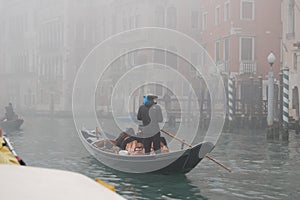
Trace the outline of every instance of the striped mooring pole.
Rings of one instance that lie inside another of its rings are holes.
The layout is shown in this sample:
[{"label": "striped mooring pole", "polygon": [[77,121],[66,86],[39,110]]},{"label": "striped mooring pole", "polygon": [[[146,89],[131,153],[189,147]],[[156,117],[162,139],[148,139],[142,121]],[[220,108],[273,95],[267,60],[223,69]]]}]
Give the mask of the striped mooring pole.
[{"label": "striped mooring pole", "polygon": [[283,112],[282,110],[283,118],[283,124],[284,128],[288,129],[289,119],[289,70],[286,66],[284,69],[283,67]]},{"label": "striped mooring pole", "polygon": [[228,118],[229,122],[232,122],[233,121],[234,109],[234,98],[233,100],[234,94],[234,82],[232,77],[229,77],[228,80]]}]

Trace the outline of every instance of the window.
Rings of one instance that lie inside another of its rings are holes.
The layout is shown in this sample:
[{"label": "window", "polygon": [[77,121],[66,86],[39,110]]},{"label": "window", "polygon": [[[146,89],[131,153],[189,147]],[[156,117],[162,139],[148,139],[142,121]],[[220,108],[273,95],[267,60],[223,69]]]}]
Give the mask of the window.
[{"label": "window", "polygon": [[200,64],[199,59],[199,54],[194,52],[191,54],[191,61],[193,65],[198,66]]},{"label": "window", "polygon": [[206,53],[207,55],[206,46],[204,45],[202,45],[203,47],[201,54],[201,60],[200,64],[201,62],[201,67],[205,66],[206,64]]},{"label": "window", "polygon": [[287,37],[294,37],[295,33],[295,0],[289,0],[288,11],[288,20],[287,25],[288,23],[287,32]]},{"label": "window", "polygon": [[254,59],[254,38],[252,37],[242,37],[244,38],[240,38],[240,60],[243,61],[253,61]]},{"label": "window", "polygon": [[228,21],[230,18],[230,3],[229,2],[225,2],[224,7],[224,21]]},{"label": "window", "polygon": [[141,26],[141,21],[140,23],[141,17],[140,15],[136,15],[135,18],[135,27],[138,28]]},{"label": "window", "polygon": [[217,6],[215,10],[215,25],[219,25],[220,23],[220,6]]},{"label": "window", "polygon": [[[105,16],[102,20],[102,33],[104,39],[106,35],[106,21]],[[127,24],[125,24],[125,28],[127,27]],[[125,23],[127,22],[125,18]]]},{"label": "window", "polygon": [[117,22],[116,17],[115,15],[112,15],[112,23],[111,21],[112,34],[116,33],[116,28],[117,30],[116,25],[116,20]]},{"label": "window", "polygon": [[216,64],[219,64],[221,59],[220,56],[220,41],[216,41],[215,44],[215,60]]},{"label": "window", "polygon": [[155,19],[156,17],[156,25],[159,27],[164,27],[165,25],[165,12],[163,7],[157,7],[156,10]]},{"label": "window", "polygon": [[299,113],[299,95],[298,88],[297,86],[293,88],[292,91],[292,107],[293,109],[297,109],[296,113],[298,118],[299,116],[298,117]]},{"label": "window", "polygon": [[192,92],[192,89],[190,85],[184,81],[182,83],[182,95],[185,96],[189,96],[190,92],[191,90]]},{"label": "window", "polygon": [[165,64],[166,52],[162,50],[158,49],[156,49],[155,51],[154,49],[153,62],[156,63],[163,64],[163,65]]},{"label": "window", "polygon": [[129,19],[129,29],[133,29],[135,25],[135,21],[134,23],[135,20],[135,17],[134,16],[130,16]]},{"label": "window", "polygon": [[[175,69],[177,69],[178,64],[177,55],[176,56],[177,49],[175,47],[171,47],[168,49],[172,51],[171,52],[169,51],[166,52],[166,65]],[[172,53],[173,52],[175,53]]]},{"label": "window", "polygon": [[122,22],[123,30],[127,30],[127,19],[124,17],[122,20]]},{"label": "window", "polygon": [[167,26],[168,28],[172,28],[175,29],[177,24],[177,12],[175,7],[169,7],[167,10]]},{"label": "window", "polygon": [[243,0],[241,1],[240,18],[243,20],[254,20],[254,1],[252,0]]},{"label": "window", "polygon": [[191,23],[192,28],[197,29],[199,28],[199,12],[197,11],[193,11],[191,17],[191,21],[192,25]]},{"label": "window", "polygon": [[229,67],[229,61],[230,57],[229,59],[230,53],[230,49],[229,38],[225,38],[224,41],[224,71],[228,71]]},{"label": "window", "polygon": [[163,87],[161,83],[157,83],[159,84],[155,84],[155,87],[156,95],[161,96],[163,95]]},{"label": "window", "polygon": [[230,52],[229,45],[229,38],[225,38],[224,41],[224,61],[227,62],[229,61],[229,50]]},{"label": "window", "polygon": [[297,70],[297,65],[298,61],[297,57],[297,53],[294,53],[293,56],[293,67],[296,72]]},{"label": "window", "polygon": [[197,73],[195,67],[199,66],[200,62],[200,58],[198,53],[193,52],[191,55],[191,61],[192,65],[190,66],[190,70],[191,74],[196,75],[195,73]]},{"label": "window", "polygon": [[202,30],[206,30],[207,28],[207,12],[205,13],[203,13],[202,20]]}]

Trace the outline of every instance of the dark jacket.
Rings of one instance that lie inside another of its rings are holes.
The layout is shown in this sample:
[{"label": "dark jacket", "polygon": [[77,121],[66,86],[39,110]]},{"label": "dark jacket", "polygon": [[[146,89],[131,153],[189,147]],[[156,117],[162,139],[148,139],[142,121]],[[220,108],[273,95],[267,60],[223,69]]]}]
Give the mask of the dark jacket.
[{"label": "dark jacket", "polygon": [[142,121],[143,125],[142,130],[142,136],[145,137],[150,137],[160,132],[160,130],[159,123],[163,121],[162,111],[161,110],[160,106],[156,104],[151,100],[149,100],[144,106],[144,104],[140,106],[138,111],[137,118],[137,119]]},{"label": "dark jacket", "polygon": [[8,121],[13,120],[18,118],[16,114],[14,113],[12,105],[11,104],[7,106],[6,105],[5,110],[6,110],[5,117]]}]

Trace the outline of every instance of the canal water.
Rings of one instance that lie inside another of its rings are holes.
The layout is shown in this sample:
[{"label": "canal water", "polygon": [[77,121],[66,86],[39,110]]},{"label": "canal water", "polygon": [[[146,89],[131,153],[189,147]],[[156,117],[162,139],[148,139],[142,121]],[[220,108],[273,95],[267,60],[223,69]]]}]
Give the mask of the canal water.
[{"label": "canal water", "polygon": [[220,138],[215,149],[211,152],[210,156],[221,162],[233,170],[235,173],[230,173],[213,163],[212,161],[205,159],[194,169],[189,173],[185,175],[179,175],[129,174],[119,172],[104,166],[92,157],[84,148],[77,134],[72,118],[67,118],[25,117],[25,121],[21,131],[7,134],[16,150],[26,163],[31,166],[42,167],[66,170],[82,173],[93,179],[99,178],[115,186],[118,193],[128,199],[242,199],[299,199],[300,190],[299,186],[300,180],[300,136],[290,132],[289,142],[283,142],[280,140],[266,140],[264,131],[238,131],[230,133],[223,133]]}]

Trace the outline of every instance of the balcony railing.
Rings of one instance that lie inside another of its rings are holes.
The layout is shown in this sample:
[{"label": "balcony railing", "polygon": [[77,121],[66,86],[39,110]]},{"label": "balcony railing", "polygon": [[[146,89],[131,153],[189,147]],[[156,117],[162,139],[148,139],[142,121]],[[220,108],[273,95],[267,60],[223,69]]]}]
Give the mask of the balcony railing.
[{"label": "balcony railing", "polygon": [[255,61],[241,61],[240,64],[240,74],[251,73],[251,74],[255,74],[257,69],[257,65]]}]

